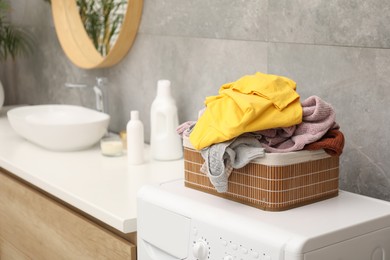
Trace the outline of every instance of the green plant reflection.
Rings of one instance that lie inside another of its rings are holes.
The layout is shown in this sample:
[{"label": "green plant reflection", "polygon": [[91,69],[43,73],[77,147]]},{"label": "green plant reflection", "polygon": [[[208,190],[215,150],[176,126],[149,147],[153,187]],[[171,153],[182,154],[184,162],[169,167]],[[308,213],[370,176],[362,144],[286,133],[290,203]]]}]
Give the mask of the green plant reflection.
[{"label": "green plant reflection", "polygon": [[127,0],[75,0],[78,6],[81,19],[86,31],[93,43],[96,49],[100,52],[102,56],[106,56],[109,52],[112,46],[113,46],[118,35],[126,12],[127,4]]}]

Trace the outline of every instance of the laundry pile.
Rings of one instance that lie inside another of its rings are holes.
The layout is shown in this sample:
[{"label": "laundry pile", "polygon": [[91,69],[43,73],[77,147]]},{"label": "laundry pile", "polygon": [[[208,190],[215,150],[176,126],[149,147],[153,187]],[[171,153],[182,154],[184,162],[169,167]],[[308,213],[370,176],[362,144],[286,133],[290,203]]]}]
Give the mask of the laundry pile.
[{"label": "laundry pile", "polygon": [[342,152],[344,145],[344,137],[336,121],[335,111],[330,104],[316,96],[312,96],[301,102],[300,97],[296,90],[296,83],[292,80],[285,77],[257,72],[253,75],[247,75],[234,82],[224,84],[219,91],[219,95],[207,97],[205,101],[205,108],[201,111],[197,121],[188,121],[176,128],[179,135],[187,137],[195,149],[200,151],[205,161],[200,170],[207,175],[217,191],[222,193],[227,191],[228,179],[233,169],[237,169],[243,167],[251,161],[257,158],[263,157],[268,153],[283,153],[304,150],[316,150],[323,149],[332,156],[339,156]]}]

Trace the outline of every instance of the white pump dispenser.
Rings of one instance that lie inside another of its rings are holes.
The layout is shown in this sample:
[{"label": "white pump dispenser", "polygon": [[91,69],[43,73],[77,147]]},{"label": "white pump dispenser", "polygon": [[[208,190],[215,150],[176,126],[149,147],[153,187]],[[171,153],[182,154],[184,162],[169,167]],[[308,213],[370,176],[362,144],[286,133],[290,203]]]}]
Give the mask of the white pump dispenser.
[{"label": "white pump dispenser", "polygon": [[171,95],[170,82],[169,80],[159,80],[157,86],[157,95],[152,104],[151,109],[151,139],[150,137],[152,158],[159,160],[174,160],[182,158],[183,154],[182,145],[180,136],[175,132],[178,125],[178,115],[175,101]]},{"label": "white pump dispenser", "polygon": [[139,119],[139,111],[130,111],[130,120],[127,124],[126,130],[127,132],[127,151],[128,163],[131,165],[142,164],[144,161],[144,128],[142,123]]}]

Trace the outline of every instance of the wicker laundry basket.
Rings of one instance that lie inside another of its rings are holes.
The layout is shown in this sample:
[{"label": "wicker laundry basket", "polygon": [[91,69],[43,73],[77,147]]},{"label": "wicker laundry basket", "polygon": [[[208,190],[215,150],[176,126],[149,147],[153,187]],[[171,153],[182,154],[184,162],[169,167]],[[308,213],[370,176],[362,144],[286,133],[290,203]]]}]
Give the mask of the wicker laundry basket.
[{"label": "wicker laundry basket", "polygon": [[338,195],[339,172],[339,156],[329,156],[324,150],[312,151],[300,151],[288,153],[267,153],[265,157],[253,161],[241,169],[234,169],[229,178],[228,185],[228,191],[225,193],[218,193],[213,186],[206,175],[199,170],[204,161],[200,153],[193,149],[188,139],[183,140],[184,150],[185,186],[191,188],[212,194],[264,210],[273,211],[280,211],[308,204],[329,198],[334,197]]}]

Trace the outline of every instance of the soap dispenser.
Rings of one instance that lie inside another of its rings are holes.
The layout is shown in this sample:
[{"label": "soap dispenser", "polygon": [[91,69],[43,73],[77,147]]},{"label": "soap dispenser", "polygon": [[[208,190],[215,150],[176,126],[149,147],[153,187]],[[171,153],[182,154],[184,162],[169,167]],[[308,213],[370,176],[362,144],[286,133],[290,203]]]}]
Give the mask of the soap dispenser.
[{"label": "soap dispenser", "polygon": [[150,141],[152,158],[159,160],[174,160],[182,158],[183,154],[182,145],[180,136],[175,132],[178,125],[178,116],[176,104],[171,94],[171,82],[168,80],[159,80],[157,84],[157,95],[152,104],[151,109],[151,136]]},{"label": "soap dispenser", "polygon": [[142,164],[144,161],[144,128],[142,123],[139,119],[139,112],[134,110],[130,112],[130,120],[127,124],[126,128],[127,134],[127,154],[129,166],[130,165]]}]

